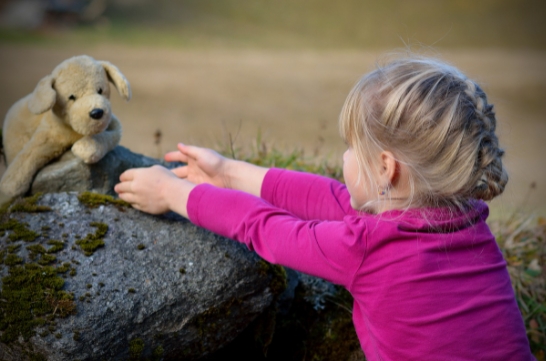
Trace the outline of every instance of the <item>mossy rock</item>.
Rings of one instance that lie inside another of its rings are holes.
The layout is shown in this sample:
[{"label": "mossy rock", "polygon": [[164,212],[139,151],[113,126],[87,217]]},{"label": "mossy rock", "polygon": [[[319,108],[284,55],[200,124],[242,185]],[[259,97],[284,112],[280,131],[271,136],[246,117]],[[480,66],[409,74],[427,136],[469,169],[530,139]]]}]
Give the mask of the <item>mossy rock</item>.
[{"label": "mossy rock", "polygon": [[[17,200],[0,215],[0,276],[2,283],[0,309],[0,359],[5,361],[46,359],[65,360],[135,359],[144,360],[175,359],[184,353],[187,359],[198,359],[228,344],[272,304],[275,294],[283,288],[282,272],[273,266],[265,264],[244,246],[206,231],[173,214],[157,217],[109,201],[96,207],[81,202],[76,193],[57,193]],[[26,205],[15,209],[14,204]]]}]

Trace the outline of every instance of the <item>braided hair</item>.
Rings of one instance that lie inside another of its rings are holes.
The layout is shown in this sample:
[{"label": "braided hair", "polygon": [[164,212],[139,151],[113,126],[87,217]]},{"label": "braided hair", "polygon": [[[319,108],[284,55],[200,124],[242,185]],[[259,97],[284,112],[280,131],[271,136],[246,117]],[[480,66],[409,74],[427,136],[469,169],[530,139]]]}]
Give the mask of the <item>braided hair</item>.
[{"label": "braided hair", "polygon": [[471,199],[490,200],[503,192],[508,180],[508,176],[502,164],[503,149],[499,148],[498,139],[495,133],[496,121],[493,105],[489,104],[485,93],[479,86],[454,67],[437,60],[414,56],[395,60],[378,68],[361,79],[350,92],[340,115],[340,132],[343,139],[354,148],[363,184],[374,187],[374,156],[385,150],[391,151],[399,162],[405,165],[408,170],[411,194],[406,203],[406,207],[442,206],[465,207]]},{"label": "braided hair", "polygon": [[472,105],[469,110],[469,119],[475,118],[477,124],[475,137],[480,140],[473,178],[470,182],[475,186],[470,192],[475,198],[489,200],[502,193],[508,181],[508,176],[503,167],[501,158],[504,154],[504,150],[499,148],[498,139],[495,133],[496,125],[496,119],[492,104],[488,104],[485,92],[472,80],[466,79],[465,83],[467,87],[465,93]]}]

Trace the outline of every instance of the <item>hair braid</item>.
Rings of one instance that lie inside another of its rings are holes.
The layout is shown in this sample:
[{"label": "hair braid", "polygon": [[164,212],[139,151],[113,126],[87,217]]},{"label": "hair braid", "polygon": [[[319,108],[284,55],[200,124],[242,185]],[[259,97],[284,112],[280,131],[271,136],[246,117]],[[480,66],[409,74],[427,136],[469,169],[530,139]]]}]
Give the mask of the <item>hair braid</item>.
[{"label": "hair braid", "polygon": [[488,104],[486,95],[480,87],[470,79],[465,80],[466,88],[465,92],[473,106],[474,117],[469,117],[469,121],[477,122],[478,128],[481,128],[479,133],[474,135],[481,137],[478,145],[473,184],[470,194],[477,199],[490,200],[502,193],[508,181],[508,176],[503,166],[501,158],[504,154],[504,150],[499,148],[498,139],[495,133],[496,123],[496,119],[492,104]]},{"label": "hair braid", "polygon": [[[407,207],[434,207],[443,206],[463,208],[469,205],[471,199],[490,200],[504,191],[508,178],[501,159],[504,153],[495,134],[496,122],[495,113],[483,90],[456,68],[437,60],[418,57],[404,57],[380,66],[359,81],[349,95],[340,115],[340,131],[345,141],[355,149],[360,173],[368,187],[374,187],[376,176],[373,169],[377,166],[376,157],[384,150],[390,150],[407,171],[411,194],[403,205]],[[373,210],[373,205],[383,199],[371,199],[365,206]]]}]

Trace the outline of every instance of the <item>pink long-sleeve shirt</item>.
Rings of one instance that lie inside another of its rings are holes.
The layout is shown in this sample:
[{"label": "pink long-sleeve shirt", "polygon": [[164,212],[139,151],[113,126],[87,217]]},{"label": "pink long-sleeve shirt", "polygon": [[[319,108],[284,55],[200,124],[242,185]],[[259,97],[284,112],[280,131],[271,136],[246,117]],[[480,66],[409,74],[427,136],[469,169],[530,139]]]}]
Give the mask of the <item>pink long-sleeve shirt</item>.
[{"label": "pink long-sleeve shirt", "polygon": [[271,168],[265,177],[259,198],[242,192],[218,188],[204,184],[195,187],[190,194],[187,207],[190,220],[197,225],[245,244],[267,261],[320,277],[345,287],[354,297],[353,320],[362,348],[368,360],[533,360],[521,315],[517,306],[504,259],[485,221],[489,210],[484,202],[476,202],[472,210],[464,214],[457,214],[445,209],[390,211],[377,215],[358,213],[350,207],[350,194],[342,183],[320,176]]}]

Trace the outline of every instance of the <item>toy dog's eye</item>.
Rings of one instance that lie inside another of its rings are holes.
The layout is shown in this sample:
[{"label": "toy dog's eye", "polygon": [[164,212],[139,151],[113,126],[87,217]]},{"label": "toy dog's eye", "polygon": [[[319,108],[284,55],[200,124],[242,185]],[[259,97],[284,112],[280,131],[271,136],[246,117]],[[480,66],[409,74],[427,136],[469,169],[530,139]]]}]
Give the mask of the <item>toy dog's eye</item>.
[{"label": "toy dog's eye", "polygon": [[99,88],[98,90],[98,94],[102,94],[103,91],[102,88]]},{"label": "toy dog's eye", "polygon": [[76,97],[74,95],[70,95],[68,99],[74,101],[76,100]]}]

